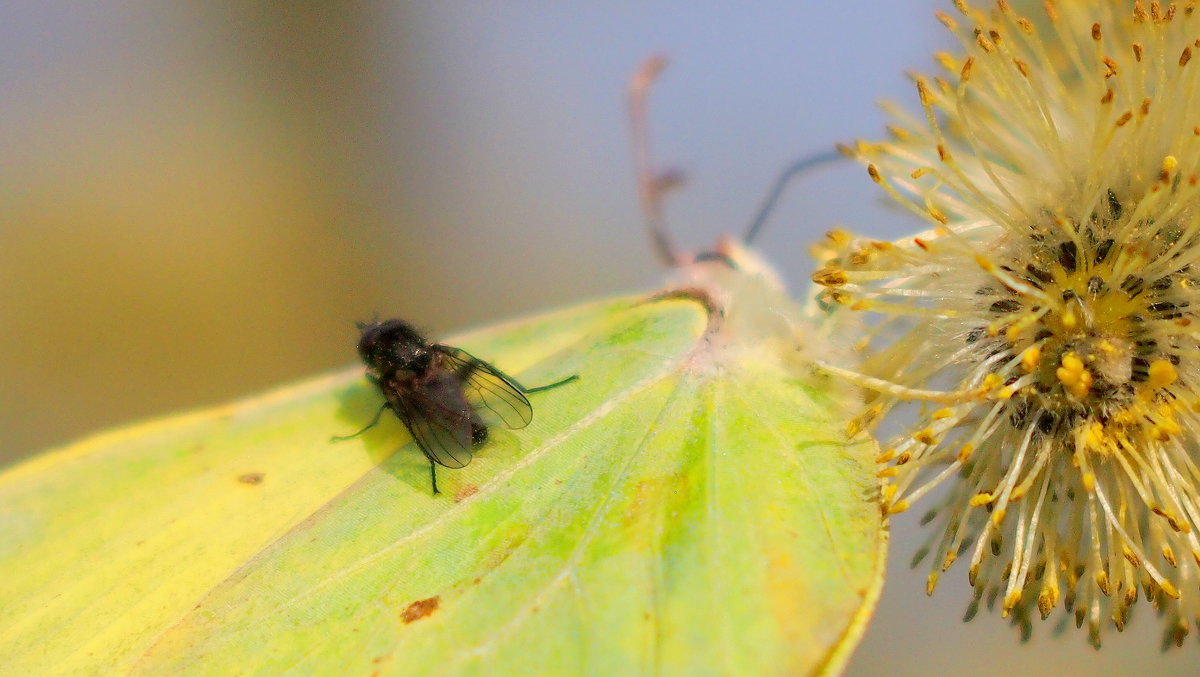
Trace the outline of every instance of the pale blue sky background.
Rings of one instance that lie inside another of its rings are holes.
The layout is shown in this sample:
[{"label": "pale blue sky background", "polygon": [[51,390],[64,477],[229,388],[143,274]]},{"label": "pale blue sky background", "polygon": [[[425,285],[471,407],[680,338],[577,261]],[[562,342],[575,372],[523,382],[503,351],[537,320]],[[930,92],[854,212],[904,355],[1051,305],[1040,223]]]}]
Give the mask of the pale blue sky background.
[{"label": "pale blue sky background", "polygon": [[[686,170],[692,181],[669,202],[669,221],[684,246],[705,247],[720,233],[742,230],[780,169],[799,156],[882,131],[883,116],[871,103],[881,97],[915,100],[903,70],[931,67],[930,52],[950,44],[931,13],[949,2],[577,2],[155,3],[139,0],[108,4],[58,1],[0,5],[0,370],[0,459],[9,459],[108,425],[235,397],[353,362],[354,321],[377,313],[407,317],[437,333],[655,285],[662,274],[649,250],[635,199],[624,102],[626,80],[645,55],[664,51],[673,61],[653,96],[652,119],[658,160]],[[851,667],[851,675],[1044,675],[1195,674],[1197,645],[1162,656],[1151,610],[1139,607],[1130,631],[1096,654],[1074,630],[1055,640],[1044,623],[1027,647],[992,613],[964,626],[959,621],[969,595],[964,566],[949,572],[932,601],[923,595],[924,573],[906,569],[917,543],[916,512],[895,522],[890,580],[876,621]],[[805,180],[789,191],[759,244],[799,292],[810,269],[806,245],[836,223],[887,237],[901,235],[913,222],[877,207],[878,193],[861,168],[848,164]]]}]

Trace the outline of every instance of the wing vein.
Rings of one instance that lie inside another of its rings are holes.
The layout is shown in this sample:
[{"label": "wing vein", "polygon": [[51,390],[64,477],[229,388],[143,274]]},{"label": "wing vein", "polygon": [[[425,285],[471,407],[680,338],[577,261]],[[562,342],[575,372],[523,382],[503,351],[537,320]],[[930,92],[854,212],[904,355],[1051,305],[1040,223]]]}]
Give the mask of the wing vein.
[{"label": "wing vein", "polygon": [[[319,584],[277,606],[275,612],[286,610],[308,597],[368,567],[391,552],[425,535],[467,508],[469,504],[488,494],[491,489],[540,458],[543,454],[559,445],[564,440],[590,427],[600,421],[625,401],[650,388],[675,372],[675,365],[670,365],[662,371],[636,383],[608,400],[529,453],[482,485],[477,493],[454,505],[426,524],[403,536],[385,548],[363,557],[330,576]],[[286,534],[280,540],[287,538]]]},{"label": "wing vein", "polygon": [[[799,480],[803,484],[806,495],[811,496],[816,496],[802,465],[796,455],[790,455],[779,450],[791,448],[792,442],[785,437],[777,428],[764,423],[763,428],[779,442],[776,453],[789,463],[796,467]],[[821,501],[815,501],[816,511],[821,521],[823,531],[837,559],[839,571],[846,580],[850,582],[855,581],[847,569],[845,557],[842,551],[838,546],[838,539],[834,536],[830,521],[825,512],[824,505]],[[736,392],[730,395],[748,409],[751,405]],[[834,442],[825,442],[826,445]]]},{"label": "wing vein", "polygon": [[[678,399],[682,388],[676,387],[670,393],[654,420],[627,459],[603,500],[593,514],[567,561],[555,576],[537,590],[511,620],[492,634],[487,642],[460,653],[453,659],[456,663],[484,654],[496,643],[510,636],[529,618],[533,616],[533,610],[545,605],[545,600],[560,589],[563,583],[571,577],[591,540],[596,534],[613,501],[628,475],[630,468],[641,455],[650,440],[656,435],[659,425]],[[663,374],[677,374],[676,370],[670,369]]]}]

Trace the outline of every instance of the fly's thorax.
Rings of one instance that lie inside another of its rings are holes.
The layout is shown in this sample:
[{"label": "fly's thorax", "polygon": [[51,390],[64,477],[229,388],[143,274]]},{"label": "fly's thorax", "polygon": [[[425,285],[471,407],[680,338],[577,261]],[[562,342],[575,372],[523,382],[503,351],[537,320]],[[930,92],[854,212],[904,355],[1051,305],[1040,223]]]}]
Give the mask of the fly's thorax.
[{"label": "fly's thorax", "polygon": [[358,346],[358,350],[365,364],[380,377],[394,377],[402,380],[421,376],[432,366],[433,351],[425,338],[410,325],[400,320],[390,320],[360,326],[362,333]]}]

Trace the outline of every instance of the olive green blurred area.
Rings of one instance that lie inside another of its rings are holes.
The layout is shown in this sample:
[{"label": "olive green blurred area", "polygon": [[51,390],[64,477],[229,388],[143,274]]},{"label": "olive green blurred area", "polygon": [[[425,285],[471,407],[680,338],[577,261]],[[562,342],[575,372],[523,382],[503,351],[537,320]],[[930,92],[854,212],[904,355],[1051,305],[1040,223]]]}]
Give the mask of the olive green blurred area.
[{"label": "olive green blurred area", "polygon": [[[0,113],[0,405],[0,464],[105,425],[223,400],[354,361],[355,319],[400,313],[434,329],[526,310],[543,299],[521,299],[520,288],[535,283],[526,273],[490,276],[484,251],[514,249],[499,231],[482,235],[454,217],[451,182],[409,181],[432,151],[418,139],[436,111],[403,100],[427,74],[410,67],[405,52],[420,48],[405,8],[333,3],[132,3],[108,7],[50,4],[3,8],[4,105]],[[550,295],[561,303],[587,290],[561,278]],[[476,296],[463,290],[499,281]]]},{"label": "olive green blurred area", "polygon": [[[780,3],[751,11],[717,4],[552,6],[536,3],[249,2],[155,3],[9,3],[0,8],[0,411],[0,465],[106,426],[227,400],[355,361],[355,320],[401,315],[439,337],[448,331],[657,284],[662,272],[647,245],[636,202],[624,103],[626,81],[641,60],[660,49],[677,61],[654,94],[655,141],[664,157],[695,175],[669,216],[690,247],[708,246],[718,234],[741,227],[785,163],[879,124],[871,103],[883,84],[905,89],[896,68],[846,86],[838,71],[815,66],[826,47],[812,41],[833,14]],[[838,205],[825,199],[828,216],[780,216],[775,231],[783,265],[804,278],[807,242],[828,226]],[[837,110],[862,111],[833,127]],[[867,53],[846,64],[862,70]],[[805,209],[803,192],[790,203]]]},{"label": "olive green blurred area", "polygon": [[[315,9],[282,18],[263,8],[237,15],[230,6],[182,13],[145,3],[114,8],[7,7],[4,110],[0,114],[0,313],[0,406],[5,411],[0,460],[8,461],[100,426],[226,398],[348,360],[339,346],[350,339],[349,320],[389,285],[389,275],[361,276],[361,269],[379,264],[372,244],[385,234],[352,176],[352,159],[339,138],[321,131],[338,124],[338,101],[358,101],[363,60],[354,42],[354,16]],[[322,46],[319,59],[288,47],[307,40]]]}]

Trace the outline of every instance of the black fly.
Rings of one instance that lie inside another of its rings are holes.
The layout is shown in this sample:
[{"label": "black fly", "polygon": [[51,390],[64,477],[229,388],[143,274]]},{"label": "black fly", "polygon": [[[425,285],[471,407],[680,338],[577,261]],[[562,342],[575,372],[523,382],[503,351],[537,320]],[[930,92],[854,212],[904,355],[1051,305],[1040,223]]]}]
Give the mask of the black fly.
[{"label": "black fly", "polygon": [[391,409],[399,418],[429,461],[433,494],[438,494],[435,464],[450,468],[462,468],[471,461],[473,451],[486,441],[489,430],[483,416],[496,419],[510,429],[523,428],[532,421],[532,406],[525,395],[553,388],[576,379],[577,375],[543,386],[528,389],[491,365],[458,348],[429,342],[412,326],[400,319],[358,325],[361,332],[358,350],[368,370],[367,376],[382,392],[386,401],[367,426],[352,435],[333,437],[343,441],[362,434],[377,424],[384,410]]}]

